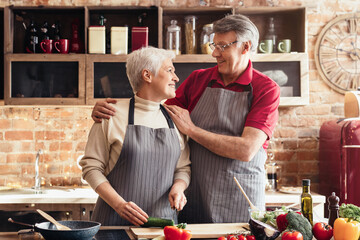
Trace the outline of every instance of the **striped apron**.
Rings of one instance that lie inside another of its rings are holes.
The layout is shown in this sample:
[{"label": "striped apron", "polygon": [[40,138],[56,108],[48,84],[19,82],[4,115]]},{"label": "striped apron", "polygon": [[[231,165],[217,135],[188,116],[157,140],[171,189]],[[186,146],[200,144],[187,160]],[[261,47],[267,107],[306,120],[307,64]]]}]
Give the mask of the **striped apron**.
[{"label": "striped apron", "polygon": [[[179,212],[179,222],[196,223],[217,223],[248,222],[249,218],[249,205],[237,186],[233,178],[235,176],[238,180],[249,197],[253,204],[263,209],[265,208],[265,171],[264,166],[266,158],[266,153],[262,146],[250,162],[245,162],[234,159],[226,158],[213,153],[196,142],[191,140],[189,144],[190,148],[192,167],[191,182],[188,191],[188,202],[183,211]],[[191,114],[191,118],[195,125],[201,128],[214,133],[232,136],[241,136],[244,128],[246,117],[251,105],[252,95],[252,88],[249,83],[244,92],[236,92],[220,88],[212,88],[208,85]]]},{"label": "striped apron", "polygon": [[[173,182],[173,178],[177,163],[180,156],[180,145],[177,133],[170,117],[162,105],[160,105],[161,110],[168,122],[169,128],[163,128],[155,129],[139,125],[134,125],[134,97],[130,100],[128,124],[122,149],[118,160],[114,167],[107,177],[112,186],[125,200],[134,202],[150,216],[177,220],[176,212],[171,209],[168,199],[168,195]],[[121,218],[114,209],[107,204],[104,200],[99,197],[92,216],[92,220],[99,222],[103,225],[132,225],[131,223]]]}]

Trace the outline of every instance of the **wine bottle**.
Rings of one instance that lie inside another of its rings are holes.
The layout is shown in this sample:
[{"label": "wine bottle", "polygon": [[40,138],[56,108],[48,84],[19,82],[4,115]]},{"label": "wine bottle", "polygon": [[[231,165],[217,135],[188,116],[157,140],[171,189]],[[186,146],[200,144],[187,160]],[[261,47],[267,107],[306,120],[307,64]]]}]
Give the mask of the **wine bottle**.
[{"label": "wine bottle", "polygon": [[302,185],[301,204],[301,211],[304,217],[308,219],[311,225],[313,225],[313,206],[312,197],[310,193],[310,179],[303,179],[302,181]]},{"label": "wine bottle", "polygon": [[54,40],[57,41],[61,39],[62,39],[60,30],[61,26],[61,25],[59,21],[56,21],[54,25]]},{"label": "wine bottle", "polygon": [[47,40],[50,39],[49,34],[49,28],[48,23],[46,20],[40,29],[40,37],[39,41],[42,42],[43,40]]},{"label": "wine bottle", "polygon": [[26,32],[25,39],[25,52],[30,53],[36,53],[40,52],[40,44],[38,35],[38,31],[34,21],[32,20],[31,20]]},{"label": "wine bottle", "polygon": [[75,53],[82,53],[83,51],[83,44],[81,40],[80,39],[79,32],[79,28],[80,22],[78,18],[76,18],[72,23],[72,35],[71,39],[70,52]]}]

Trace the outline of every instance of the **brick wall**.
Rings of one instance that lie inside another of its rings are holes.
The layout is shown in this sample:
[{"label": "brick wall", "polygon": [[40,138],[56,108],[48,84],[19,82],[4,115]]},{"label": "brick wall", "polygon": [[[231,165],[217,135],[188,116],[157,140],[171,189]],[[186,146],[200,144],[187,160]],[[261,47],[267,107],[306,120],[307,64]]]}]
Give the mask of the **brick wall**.
[{"label": "brick wall", "polygon": [[[34,182],[34,164],[36,152],[40,148],[44,150],[41,160],[41,175],[47,184],[60,185],[67,185],[80,184],[81,173],[76,164],[76,159],[83,153],[87,138],[87,134],[93,122],[90,118],[91,106],[43,106],[37,107],[25,106],[0,106],[0,185],[17,184],[32,186]],[[308,45],[310,76],[310,105],[298,107],[284,107],[279,109],[280,118],[270,145],[270,151],[274,153],[276,162],[281,166],[280,177],[280,185],[300,185],[302,178],[310,178],[312,182],[312,189],[316,191],[318,187],[318,150],[319,130],[321,125],[324,121],[343,117],[343,95],[336,93],[321,80],[317,72],[313,58],[314,48],[317,35],[325,24],[339,14],[348,13],[360,8],[360,2],[356,0],[321,0],[317,1],[309,0],[300,1],[280,0],[203,0],[210,6],[238,6],[243,2],[245,7],[258,6],[267,6],[271,2],[278,6],[307,6],[307,17]],[[94,5],[159,5],[164,7],[173,6],[183,6],[192,7],[199,6],[200,0],[96,0],[85,1],[81,0],[0,0],[0,6],[14,5],[18,6],[31,5],[54,5],[71,6]]]},{"label": "brick wall", "polygon": [[33,107],[31,106],[0,106],[0,185],[21,185],[30,186],[34,185],[34,176],[35,172],[34,165],[36,153],[39,149],[43,149],[43,153],[40,157],[40,175],[44,183],[51,185],[80,185],[81,171],[77,166],[76,159],[83,154],[89,130],[93,122],[90,117],[91,111],[91,106],[52,107],[48,106]]}]

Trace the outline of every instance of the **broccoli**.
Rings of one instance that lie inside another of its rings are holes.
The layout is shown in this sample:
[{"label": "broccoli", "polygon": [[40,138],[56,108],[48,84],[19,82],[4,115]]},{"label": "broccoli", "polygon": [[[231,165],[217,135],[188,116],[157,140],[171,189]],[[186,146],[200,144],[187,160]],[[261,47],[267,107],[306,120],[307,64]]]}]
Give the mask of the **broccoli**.
[{"label": "broccoli", "polygon": [[288,221],[288,225],[287,229],[292,230],[298,231],[299,232],[303,235],[303,239],[306,240],[312,240],[313,236],[312,231],[312,227],[310,223],[303,215],[296,213],[290,210],[286,217],[287,221]]},{"label": "broccoli", "polygon": [[339,215],[340,217],[352,219],[356,221],[360,222],[360,208],[355,205],[351,204],[346,204],[344,203],[340,206],[339,211]]}]

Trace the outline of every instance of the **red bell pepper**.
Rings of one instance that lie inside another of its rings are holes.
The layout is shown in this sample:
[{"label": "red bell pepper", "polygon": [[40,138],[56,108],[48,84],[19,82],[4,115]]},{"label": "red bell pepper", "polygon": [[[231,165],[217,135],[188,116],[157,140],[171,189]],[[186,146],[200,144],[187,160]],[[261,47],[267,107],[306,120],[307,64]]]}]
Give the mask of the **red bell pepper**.
[{"label": "red bell pepper", "polygon": [[[288,222],[286,218],[287,214],[288,213],[283,213],[285,214],[281,214],[277,216],[276,220],[277,226],[279,231],[282,232],[287,228],[288,224]],[[301,212],[295,212],[297,213],[301,215]]]},{"label": "red bell pepper", "polygon": [[276,220],[277,226],[279,231],[282,232],[287,228],[288,224],[288,222],[286,218],[287,214],[287,213],[285,214],[281,214],[277,216]]},{"label": "red bell pepper", "polygon": [[191,239],[192,235],[190,230],[185,230],[186,224],[180,224],[176,226],[166,226],[164,229],[165,240],[187,240]]}]

